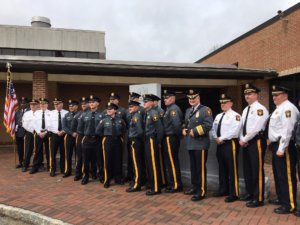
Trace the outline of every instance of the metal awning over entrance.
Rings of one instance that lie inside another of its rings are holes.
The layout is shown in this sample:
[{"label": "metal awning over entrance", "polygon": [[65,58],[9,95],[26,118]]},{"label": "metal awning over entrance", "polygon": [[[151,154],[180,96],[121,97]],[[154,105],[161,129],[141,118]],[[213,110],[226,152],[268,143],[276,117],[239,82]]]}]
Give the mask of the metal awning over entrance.
[{"label": "metal awning over entrance", "polygon": [[5,63],[10,62],[13,66],[13,71],[20,73],[31,73],[35,71],[44,71],[50,74],[80,75],[107,76],[136,77],[180,78],[189,79],[218,79],[251,80],[277,77],[277,71],[270,69],[259,69],[239,68],[234,65],[210,65],[194,63],[167,63],[145,62],[123,61],[109,60],[87,59],[68,58],[48,57],[18,56],[10,56],[0,55],[0,71],[5,73]]}]

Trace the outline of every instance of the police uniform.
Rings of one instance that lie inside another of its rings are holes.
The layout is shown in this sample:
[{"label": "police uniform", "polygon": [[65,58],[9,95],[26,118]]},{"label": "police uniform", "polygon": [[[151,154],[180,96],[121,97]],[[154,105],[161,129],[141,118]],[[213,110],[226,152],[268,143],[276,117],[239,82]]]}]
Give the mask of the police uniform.
[{"label": "police uniform", "polygon": [[[263,136],[263,132],[269,115],[268,110],[261,104],[257,100],[244,109],[242,115],[242,119],[243,125],[240,137],[240,140],[248,144],[242,149],[243,155],[243,162],[244,176],[247,194],[241,199],[247,201],[246,206],[251,208],[256,207],[262,206],[264,201],[264,185],[265,181],[264,166],[264,159],[266,148],[266,140]],[[259,93],[260,89],[251,84],[245,84],[244,89],[244,94]]]},{"label": "police uniform", "polygon": [[[72,121],[72,126],[71,124],[72,130],[72,131],[76,133],[77,135],[75,140],[76,148],[75,146],[76,152],[76,164],[74,181],[78,181],[78,180],[82,179],[83,163],[83,158],[82,143],[81,143],[84,136],[84,126],[83,119],[85,115],[88,111],[88,108],[85,110],[80,111],[74,115],[74,119]],[[83,96],[80,100],[81,105],[82,104],[86,104],[88,103],[88,99],[87,99],[84,97]]]},{"label": "police uniform", "polygon": [[[76,140],[74,136],[74,132],[72,129],[72,120],[73,122],[75,116],[78,112],[79,111],[75,111],[71,112],[70,110],[65,116],[62,122],[62,127],[66,134],[65,135],[64,141],[65,153],[65,169],[63,177],[67,177],[71,175],[72,169],[72,163],[73,149],[76,153]],[[69,107],[76,105],[78,106],[78,101],[74,100],[70,100],[68,101]]]},{"label": "police uniform", "polygon": [[[198,201],[204,198],[206,194],[207,188],[207,175],[206,164],[209,146],[210,145],[209,132],[212,128],[213,120],[211,109],[199,103],[197,106],[193,107],[187,109],[185,115],[185,121],[184,128],[187,134],[185,137],[186,141],[186,149],[188,150],[190,159],[191,175],[192,189],[184,193],[192,196],[193,193],[192,201]],[[196,90],[190,89],[187,94],[187,98],[194,99],[199,96],[199,92]],[[192,135],[193,132],[194,138]]]},{"label": "police uniform", "polygon": [[[131,118],[129,122],[128,129],[128,134],[129,154],[130,158],[133,163],[133,182],[131,186],[125,191],[130,192],[140,191],[144,177],[144,147],[143,149],[144,143],[143,144],[144,134],[144,130],[143,117],[138,108],[137,111],[131,113]],[[129,107],[135,106],[139,107],[140,103],[135,101],[129,101],[128,103]]]},{"label": "police uniform", "polygon": [[[98,109],[94,110],[91,109],[85,113],[82,122],[84,136],[82,140],[83,160],[83,178],[81,184],[86,185],[89,181],[90,164],[96,164],[98,167],[98,175],[101,182],[102,177],[103,166],[101,158],[101,141],[100,137],[96,132],[96,128],[99,123],[103,118],[103,115]],[[98,97],[91,95],[88,102],[98,102],[102,101]]]},{"label": "police uniform", "polygon": [[[156,109],[150,108],[146,113],[144,118],[145,136],[145,154],[147,163],[148,173],[148,179],[150,190],[146,192],[146,195],[153,195],[161,193],[161,170],[160,165],[159,150],[158,145],[162,142],[163,136],[163,126],[160,117]],[[144,95],[144,102],[150,101],[154,101],[154,96],[150,94],[148,95]]]},{"label": "police uniform", "polygon": [[22,118],[25,112],[26,112],[30,109],[27,106],[28,103],[28,99],[24,97],[22,97],[19,99],[20,105],[21,103],[21,108],[16,111],[15,116],[15,123],[16,131],[15,133],[16,141],[18,156],[19,163],[16,166],[16,168],[20,168],[23,166],[24,154],[24,144],[25,130],[23,127],[22,122]]},{"label": "police uniform", "polygon": [[[165,164],[167,173],[166,172],[167,183],[168,185],[165,191],[168,193],[172,193],[177,192],[182,190],[182,186],[180,166],[179,158],[178,157],[180,144],[180,140],[182,128],[183,115],[181,110],[175,103],[171,103],[173,104],[167,106],[166,110],[162,119],[164,128],[164,138],[162,143],[164,163]],[[163,97],[166,98],[173,96],[175,96],[175,93],[170,91],[164,90]]]},{"label": "police uniform", "polygon": [[[38,172],[39,167],[42,165],[43,159],[43,151],[45,152],[47,164],[47,169],[48,171],[50,167],[49,150],[49,135],[48,130],[50,129],[51,117],[51,111],[47,109],[45,111],[41,110],[37,110],[35,114],[34,131],[35,129],[34,140],[34,148],[33,163],[32,168],[30,172],[32,174]],[[40,98],[39,101],[40,104],[49,104],[49,100],[45,98]],[[45,134],[45,135],[42,139],[39,135],[39,134]]]},{"label": "police uniform", "polygon": [[[26,172],[29,166],[31,157],[33,152],[34,146],[34,137],[36,134],[34,129],[35,121],[36,120],[35,115],[36,111],[35,111],[30,110],[25,113],[24,114],[22,120],[22,124],[25,130],[24,143],[25,144],[24,149],[25,147],[24,156],[23,167],[22,171],[25,172]],[[32,100],[28,103],[33,104],[38,104],[38,101],[36,100]]]},{"label": "police uniform", "polygon": [[[296,209],[297,205],[296,200],[297,189],[296,172],[296,163],[297,157],[295,149],[294,141],[292,139],[292,132],[295,125],[299,116],[299,112],[297,108],[288,100],[284,100],[281,104],[277,105],[275,111],[271,115],[269,123],[268,136],[271,143],[272,151],[272,163],[275,183],[276,193],[281,207],[275,209],[274,212],[280,214],[284,214],[292,212]],[[289,90],[283,87],[275,86],[275,84],[272,88],[272,95],[287,94]],[[275,154],[279,152],[285,154],[281,157]]]},{"label": "police uniform", "polygon": [[[214,138],[221,142],[217,144],[217,158],[219,166],[219,190],[213,195],[216,197],[228,195],[224,202],[232,202],[238,199],[239,194],[238,169],[238,162],[237,164],[238,156],[238,139],[242,125],[241,116],[236,112],[230,108],[228,110],[221,113],[217,115],[214,121],[212,129],[212,134]],[[232,102],[232,98],[225,94],[221,94],[220,100],[220,104],[225,104],[229,102]]]},{"label": "police uniform", "polygon": [[[124,120],[117,116],[112,116],[108,115],[101,120],[96,129],[96,134],[102,137],[102,145],[104,164],[104,187],[107,188],[110,186],[110,182],[113,177],[116,184],[123,184],[122,171],[122,152],[123,146],[122,137],[126,129],[126,126]],[[108,103],[106,107],[109,109],[113,109],[117,110],[118,106],[112,103]]]},{"label": "police uniform", "polygon": [[[65,172],[65,140],[66,136],[62,126],[64,118],[68,112],[67,110],[62,109],[59,111],[55,109],[55,110],[51,111],[50,128],[49,127],[50,135],[49,139],[50,147],[50,176],[55,176],[56,170],[56,156],[58,148],[59,148],[60,156],[59,165],[60,163],[60,170],[62,174]],[[55,98],[53,102],[55,104],[61,104],[62,100],[58,98]],[[60,132],[64,132],[63,133],[62,135],[57,134]]]}]

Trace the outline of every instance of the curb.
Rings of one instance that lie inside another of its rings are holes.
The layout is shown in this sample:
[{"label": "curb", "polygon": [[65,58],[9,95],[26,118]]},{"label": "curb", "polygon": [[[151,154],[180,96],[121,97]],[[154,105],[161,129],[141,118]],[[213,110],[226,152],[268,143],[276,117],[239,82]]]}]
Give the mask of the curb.
[{"label": "curb", "polygon": [[5,204],[0,204],[0,215],[8,217],[13,219],[18,220],[35,225],[71,225],[71,224],[64,222],[60,220],[51,218],[38,213],[37,213],[27,210],[11,206],[3,205]]}]

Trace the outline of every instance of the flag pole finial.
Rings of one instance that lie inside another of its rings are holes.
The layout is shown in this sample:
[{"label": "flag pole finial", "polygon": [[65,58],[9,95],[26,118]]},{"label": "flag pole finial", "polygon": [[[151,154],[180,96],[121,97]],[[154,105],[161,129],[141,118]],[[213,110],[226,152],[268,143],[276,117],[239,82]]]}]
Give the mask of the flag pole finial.
[{"label": "flag pole finial", "polygon": [[6,65],[7,70],[8,68],[8,72],[10,72],[10,68],[12,68],[12,67],[11,63],[7,62]]}]

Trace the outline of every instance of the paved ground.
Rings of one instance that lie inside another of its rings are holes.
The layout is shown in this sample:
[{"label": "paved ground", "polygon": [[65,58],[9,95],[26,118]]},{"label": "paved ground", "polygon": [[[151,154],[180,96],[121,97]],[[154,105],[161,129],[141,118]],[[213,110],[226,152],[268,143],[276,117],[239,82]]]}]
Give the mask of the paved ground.
[{"label": "paved ground", "polygon": [[30,225],[30,224],[20,221],[18,221],[8,217],[4,217],[0,216],[0,224],[3,225]]},{"label": "paved ground", "polygon": [[[300,224],[300,219],[295,217],[293,214],[287,215],[278,215],[273,213],[274,206],[266,204],[263,208],[251,209],[244,207],[245,202],[224,203],[223,198],[217,198],[211,197],[211,193],[208,194],[207,198],[197,203],[190,201],[190,197],[186,196],[181,193],[173,194],[162,194],[157,196],[147,197],[144,191],[139,193],[125,193],[126,186],[120,186],[112,185],[110,189],[104,189],[102,185],[98,182],[92,182],[85,186],[73,181],[73,177],[63,179],[60,174],[52,179],[47,172],[42,172],[32,175],[20,171],[14,168],[14,157],[11,151],[0,150],[0,203],[18,207],[33,211],[53,218],[58,219],[74,224],[158,224],[250,224],[278,224],[287,225]],[[272,179],[270,165],[266,165],[266,174]],[[274,185],[271,180],[270,188],[273,193]],[[298,195],[298,203],[300,199]]]}]

